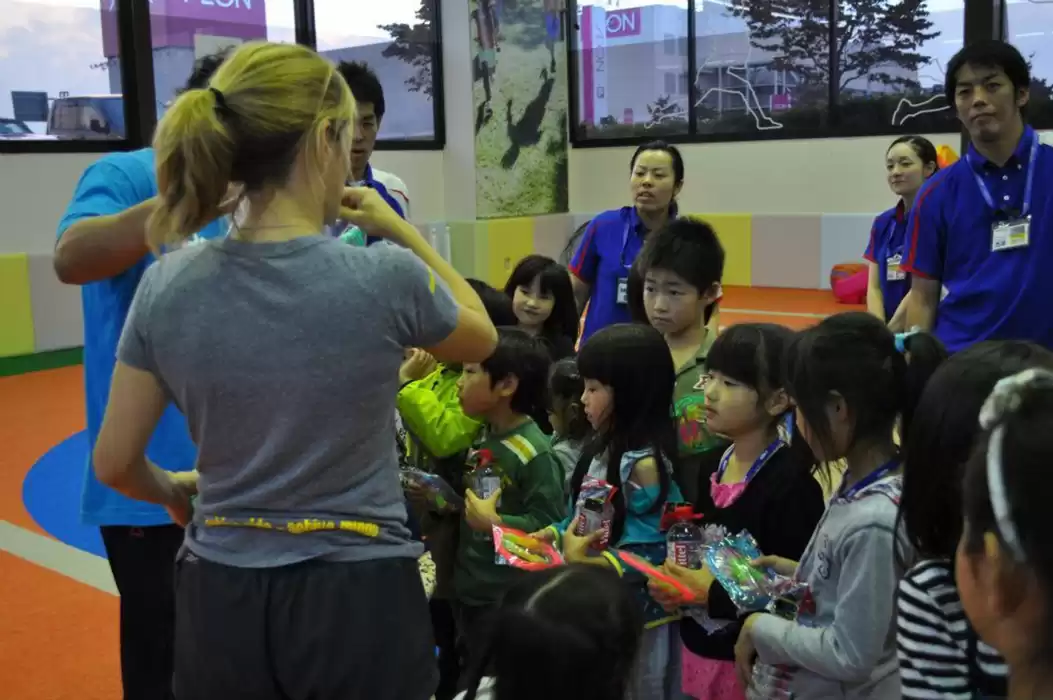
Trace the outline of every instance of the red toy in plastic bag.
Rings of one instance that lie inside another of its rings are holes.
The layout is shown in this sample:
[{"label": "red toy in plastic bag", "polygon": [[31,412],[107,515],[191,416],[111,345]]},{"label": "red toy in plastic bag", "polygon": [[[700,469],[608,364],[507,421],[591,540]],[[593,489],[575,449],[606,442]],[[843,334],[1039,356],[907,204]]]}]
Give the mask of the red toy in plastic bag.
[{"label": "red toy in plastic bag", "polygon": [[495,524],[493,528],[493,534],[497,563],[529,571],[537,571],[563,564],[564,560],[559,551],[552,545],[542,540],[536,539],[521,531]]},{"label": "red toy in plastic bag", "polygon": [[644,574],[649,578],[675,590],[680,595],[682,603],[689,604],[695,600],[695,594],[676,579],[667,574],[640,556],[624,550],[617,550],[616,555],[622,563]]}]

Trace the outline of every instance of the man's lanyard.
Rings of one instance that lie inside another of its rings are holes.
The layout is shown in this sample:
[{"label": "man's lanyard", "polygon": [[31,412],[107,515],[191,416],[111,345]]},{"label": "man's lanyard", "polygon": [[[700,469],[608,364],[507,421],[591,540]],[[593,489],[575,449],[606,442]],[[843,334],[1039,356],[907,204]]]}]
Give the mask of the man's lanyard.
[{"label": "man's lanyard", "polygon": [[[1026,218],[1030,210],[1034,176],[1039,148],[1039,140],[1037,134],[1031,132],[1032,141],[1029,158],[1022,207],[1018,218]],[[986,203],[996,215],[1000,213],[1010,213],[996,206],[988,188],[979,174],[973,167],[972,172],[975,180]],[[972,157],[968,155],[970,167],[972,167]]]}]

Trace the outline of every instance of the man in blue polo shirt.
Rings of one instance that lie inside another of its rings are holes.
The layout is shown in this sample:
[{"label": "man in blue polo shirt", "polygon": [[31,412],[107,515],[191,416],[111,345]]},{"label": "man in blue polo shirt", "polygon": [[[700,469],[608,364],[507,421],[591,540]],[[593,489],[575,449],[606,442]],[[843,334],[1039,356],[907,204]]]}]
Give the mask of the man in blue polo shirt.
[{"label": "man in blue polo shirt", "polygon": [[904,268],[913,275],[907,324],[933,331],[953,353],[982,340],[1027,339],[1053,349],[1053,212],[1053,148],[1041,144],[1035,131],[1025,124],[1023,114],[1029,99],[1030,73],[1027,62],[1013,46],[999,41],[987,41],[965,47],[948,63],[946,90],[973,142],[963,159],[932,177],[918,194],[908,225],[908,252]]},{"label": "man in blue polo shirt", "polygon": [[[155,205],[157,190],[153,150],[145,149],[132,152],[108,154],[89,166],[82,176],[59,227],[53,266],[63,283],[81,285],[84,328],[84,365],[88,444],[81,508],[81,521],[99,528],[120,598],[121,665],[124,700],[159,700],[172,697],[174,610],[174,562],[185,532],[160,507],[127,498],[96,481],[91,458],[106,408],[119,338],[140,278],[153,259],[146,244],[145,227]],[[146,451],[151,461],[170,472],[188,471],[194,468],[196,453],[184,416],[171,404],[166,410]],[[218,54],[199,61],[185,88],[203,88],[224,57]],[[223,227],[218,220],[197,235],[202,239],[222,235]]]},{"label": "man in blue polo shirt", "polygon": [[[376,74],[366,64],[359,62],[340,62],[338,70],[347,84],[356,102],[356,121],[353,135],[351,158],[351,185],[366,186],[376,190],[399,215],[406,219],[410,217],[410,201],[406,184],[394,174],[372,168],[369,162],[374,150],[378,133],[385,113],[385,102],[383,88]],[[369,237],[367,242],[371,244],[380,239]]]}]

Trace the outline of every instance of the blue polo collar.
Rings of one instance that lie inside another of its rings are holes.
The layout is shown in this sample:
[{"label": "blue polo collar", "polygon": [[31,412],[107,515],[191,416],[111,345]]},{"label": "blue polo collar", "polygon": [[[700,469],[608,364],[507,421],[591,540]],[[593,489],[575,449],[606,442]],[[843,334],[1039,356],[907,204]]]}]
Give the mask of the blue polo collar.
[{"label": "blue polo collar", "polygon": [[[1011,157],[1004,167],[1017,166],[1026,166],[1029,161],[1030,151],[1033,139],[1037,137],[1032,127],[1025,125],[1024,131]],[[987,159],[970,143],[967,161],[974,171],[981,175],[992,170],[997,170],[1001,167]]]},{"label": "blue polo collar", "polygon": [[[647,229],[639,215],[635,206],[630,207],[630,224],[633,231],[642,237],[647,233]],[[668,212],[670,220],[678,218],[678,205],[675,200],[671,202]]]}]

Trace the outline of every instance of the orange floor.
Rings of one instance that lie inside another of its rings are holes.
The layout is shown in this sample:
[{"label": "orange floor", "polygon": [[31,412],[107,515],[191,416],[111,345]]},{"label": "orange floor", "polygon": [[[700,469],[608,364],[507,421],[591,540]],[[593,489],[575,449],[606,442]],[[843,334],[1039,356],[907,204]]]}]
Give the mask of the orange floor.
[{"label": "orange floor", "polygon": [[[117,700],[120,696],[117,645],[117,599],[0,550],[0,600],[4,601],[0,637],[0,696],[16,700]],[[82,373],[80,366],[0,379],[0,520],[44,535],[22,505],[22,482],[29,469],[48,449],[84,428]],[[779,323],[798,328],[810,325],[825,315],[852,308],[836,305],[829,292],[743,288],[727,288],[722,308],[722,326],[751,320]]]}]

